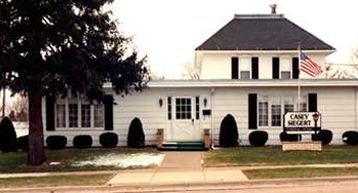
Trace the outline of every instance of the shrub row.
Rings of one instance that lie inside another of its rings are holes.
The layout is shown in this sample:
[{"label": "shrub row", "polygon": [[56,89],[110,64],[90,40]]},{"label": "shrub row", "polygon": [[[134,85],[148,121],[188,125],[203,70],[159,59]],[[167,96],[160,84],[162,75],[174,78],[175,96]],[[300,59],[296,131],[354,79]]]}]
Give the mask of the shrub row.
[{"label": "shrub row", "polygon": [[[268,133],[265,131],[254,131],[249,134],[249,141],[252,146],[264,146],[268,139]],[[322,130],[317,134],[312,135],[312,140],[318,141],[322,141],[322,145],[326,145],[330,143],[331,142],[333,137],[333,133],[329,130]],[[297,134],[289,134],[285,132],[281,132],[280,135],[280,141],[299,141],[301,137],[301,135]],[[358,144],[358,132],[353,133],[355,134],[347,134],[350,136],[355,136],[353,137],[349,137],[349,142],[356,140],[356,144]]]},{"label": "shrub row", "polygon": [[[46,143],[48,148],[52,150],[61,149],[65,148],[65,147],[67,143],[67,138],[64,136],[57,135],[53,135],[46,138]],[[114,133],[109,132],[105,133],[104,133],[99,136],[99,140],[101,145],[106,148],[113,148],[117,146],[118,142],[118,135]],[[76,148],[83,149],[92,147],[93,140],[91,136],[89,135],[78,135],[73,138],[73,146]]]},{"label": "shrub row", "polygon": [[256,147],[263,146],[264,146],[268,139],[268,133],[265,131],[254,131],[249,134],[249,141],[251,145]]},{"label": "shrub row", "polygon": [[358,145],[358,132],[356,131],[348,131],[344,133],[343,132],[342,138],[343,142],[347,144],[348,145]]}]

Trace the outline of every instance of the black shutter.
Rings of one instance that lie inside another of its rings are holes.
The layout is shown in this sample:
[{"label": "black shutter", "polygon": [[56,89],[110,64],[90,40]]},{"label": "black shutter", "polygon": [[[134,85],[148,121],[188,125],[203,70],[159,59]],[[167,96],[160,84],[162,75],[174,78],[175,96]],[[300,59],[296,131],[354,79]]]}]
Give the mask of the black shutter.
[{"label": "black shutter", "polygon": [[238,79],[239,66],[239,62],[238,57],[232,57],[231,60],[231,73],[232,79]]},{"label": "black shutter", "polygon": [[257,94],[250,93],[248,96],[248,111],[249,123],[248,128],[251,129],[257,129]]},{"label": "black shutter", "polygon": [[105,112],[104,111],[105,120],[105,130],[113,130],[113,96],[111,95],[105,95],[104,98],[104,106]]},{"label": "black shutter", "polygon": [[252,57],[251,61],[252,67],[251,65],[252,70],[251,68],[252,74],[252,79],[258,79],[259,77],[259,61],[258,57]]},{"label": "black shutter", "polygon": [[311,112],[316,112],[317,110],[317,94],[315,93],[309,93],[308,96],[308,111]]},{"label": "black shutter", "polygon": [[299,59],[297,57],[293,57],[295,58],[292,58],[292,78],[294,79],[298,79],[299,77]]},{"label": "black shutter", "polygon": [[280,64],[279,58],[277,57],[273,57],[272,60],[272,78],[275,79],[279,79],[280,68],[279,64]]},{"label": "black shutter", "polygon": [[55,129],[55,97],[50,96],[46,96],[46,130],[49,131],[54,131]]}]

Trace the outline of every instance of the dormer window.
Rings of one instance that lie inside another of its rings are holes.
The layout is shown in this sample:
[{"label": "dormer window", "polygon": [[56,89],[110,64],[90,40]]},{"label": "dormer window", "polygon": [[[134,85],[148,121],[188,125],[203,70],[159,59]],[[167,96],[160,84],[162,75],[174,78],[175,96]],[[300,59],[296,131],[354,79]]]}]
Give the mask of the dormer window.
[{"label": "dormer window", "polygon": [[291,72],[289,71],[281,71],[281,79],[290,79],[291,77]]},{"label": "dormer window", "polygon": [[246,80],[250,79],[250,71],[240,71],[240,79]]}]

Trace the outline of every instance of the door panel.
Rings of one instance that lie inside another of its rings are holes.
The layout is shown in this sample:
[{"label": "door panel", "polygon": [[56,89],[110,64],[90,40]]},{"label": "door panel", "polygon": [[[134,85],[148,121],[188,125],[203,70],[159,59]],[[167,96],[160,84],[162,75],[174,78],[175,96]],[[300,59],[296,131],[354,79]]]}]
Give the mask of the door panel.
[{"label": "door panel", "polygon": [[189,141],[200,140],[199,122],[200,121],[195,119],[195,102],[194,97],[174,97],[172,101],[173,113],[172,117],[171,132],[171,140],[174,141]]}]

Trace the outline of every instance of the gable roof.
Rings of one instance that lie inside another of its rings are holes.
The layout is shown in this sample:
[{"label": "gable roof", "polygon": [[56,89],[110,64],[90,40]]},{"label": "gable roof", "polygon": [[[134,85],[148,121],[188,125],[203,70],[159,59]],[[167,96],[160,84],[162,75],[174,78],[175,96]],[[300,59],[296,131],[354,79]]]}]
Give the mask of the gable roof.
[{"label": "gable roof", "polygon": [[334,48],[300,27],[284,17],[283,15],[275,14],[263,15],[237,15],[227,24],[198,47],[195,50],[297,50],[299,43],[302,50],[335,50]]}]

